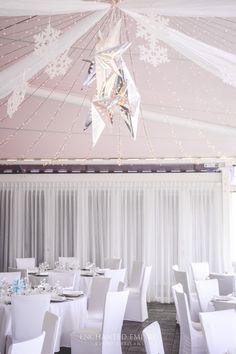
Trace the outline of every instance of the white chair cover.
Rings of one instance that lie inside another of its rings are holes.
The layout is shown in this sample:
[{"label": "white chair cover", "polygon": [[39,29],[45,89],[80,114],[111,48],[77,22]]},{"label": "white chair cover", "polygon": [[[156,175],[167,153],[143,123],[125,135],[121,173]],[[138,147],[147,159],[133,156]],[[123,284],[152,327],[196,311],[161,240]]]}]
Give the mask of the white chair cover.
[{"label": "white chair cover", "polygon": [[172,268],[173,270],[175,281],[176,284],[180,283],[183,287],[184,294],[185,293],[186,293],[188,300],[191,317],[193,321],[199,321],[199,312],[200,310],[198,298],[196,293],[192,293],[190,290],[190,286],[189,282],[188,273],[185,271],[180,271],[178,266],[174,265]]},{"label": "white chair cover", "polygon": [[196,263],[191,263],[191,266],[193,278],[196,281],[201,280],[205,280],[209,278],[210,271],[209,270],[209,263],[207,262],[200,262]]},{"label": "white chair cover", "polygon": [[91,289],[91,293],[90,297],[88,301],[88,317],[86,321],[86,327],[99,320],[101,321],[103,319],[105,302],[107,293],[109,291],[110,287],[110,281],[112,281],[108,278],[98,277],[94,277],[92,283]]},{"label": "white chair cover", "polygon": [[60,320],[60,318],[56,315],[52,313],[47,311],[45,314],[42,329],[43,332],[45,332],[45,337],[41,354],[53,354],[56,350],[56,343],[58,332]]},{"label": "white chair cover", "polygon": [[106,297],[102,327],[98,328],[86,328],[82,329],[78,332],[72,333],[71,340],[71,344],[72,354],[88,353],[91,354],[122,354],[120,336],[121,338],[121,332],[124,316],[126,306],[128,297],[128,291],[124,291],[120,292],[108,292]]},{"label": "white chair cover", "polygon": [[129,294],[125,315],[125,320],[136,321],[141,322],[145,321],[148,317],[147,302],[147,292],[151,273],[152,267],[153,266],[147,266],[144,270],[143,278],[142,279],[141,286],[135,289],[136,288],[128,288],[127,286],[127,290],[129,290]]},{"label": "white chair cover", "polygon": [[8,267],[8,272],[20,272],[21,274],[21,278],[26,278],[28,277],[28,273],[27,269],[22,269],[18,268]]},{"label": "white chair cover", "polygon": [[210,275],[210,279],[216,279],[218,280],[219,288],[219,294],[222,295],[226,295],[231,294],[235,292],[235,275],[233,274],[225,274],[211,273]]},{"label": "white chair cover", "polygon": [[104,267],[110,269],[120,269],[121,267],[122,259],[120,258],[114,258],[112,259],[105,259],[104,263]]},{"label": "white chair cover", "polygon": [[154,322],[148,326],[144,329],[142,333],[143,335],[144,343],[146,351],[147,354],[164,354],[164,350],[160,326],[158,322]]},{"label": "white chair cover", "polygon": [[71,271],[50,271],[48,274],[48,283],[52,286],[56,286],[54,285],[58,282],[59,283],[61,287],[69,289],[74,289],[76,276],[75,272]]},{"label": "white chair cover", "polygon": [[219,289],[218,280],[216,279],[209,279],[207,280],[200,280],[195,282],[196,286],[197,293],[199,301],[201,312],[205,312],[209,310],[212,310],[212,307],[208,307],[210,306],[210,302],[214,296],[219,296]]},{"label": "white chair cover", "polygon": [[40,336],[33,339],[18,343],[13,343],[10,347],[8,353],[9,354],[41,354],[41,352],[44,340],[45,334],[45,332],[43,332]]},{"label": "white chair cover", "polygon": [[193,325],[191,319],[190,314],[187,297],[185,293],[178,287],[176,286],[180,284],[173,286],[172,288],[175,293],[177,305],[178,312],[180,324],[180,349],[179,354],[203,354],[207,353],[205,341],[200,326],[197,330]]},{"label": "white chair cover", "polygon": [[16,258],[16,262],[17,268],[22,269],[34,269],[35,267],[35,258]]},{"label": "white chair cover", "polygon": [[231,309],[231,310],[218,311],[205,313],[200,313],[200,319],[205,337],[209,354],[220,354],[229,353],[229,350],[232,348],[236,349],[236,314],[235,310]]},{"label": "white chair cover", "polygon": [[139,288],[141,284],[143,277],[144,269],[145,267],[143,262],[138,261],[134,261],[132,266],[132,270],[130,280],[128,284],[128,287],[131,288]]},{"label": "white chair cover", "polygon": [[110,286],[110,291],[118,291],[119,282],[123,282],[125,281],[126,269],[106,269],[104,274],[105,278],[109,278],[111,279]]},{"label": "white chair cover", "polygon": [[18,342],[28,340],[36,337],[40,335],[45,314],[49,310],[50,300],[50,295],[46,294],[38,294],[36,295],[13,295],[11,300],[12,302],[12,332],[13,342]]},{"label": "white chair cover", "polygon": [[0,275],[0,284],[3,281],[7,282],[9,284],[13,284],[11,283],[15,280],[19,280],[21,277],[21,272],[1,272]]}]

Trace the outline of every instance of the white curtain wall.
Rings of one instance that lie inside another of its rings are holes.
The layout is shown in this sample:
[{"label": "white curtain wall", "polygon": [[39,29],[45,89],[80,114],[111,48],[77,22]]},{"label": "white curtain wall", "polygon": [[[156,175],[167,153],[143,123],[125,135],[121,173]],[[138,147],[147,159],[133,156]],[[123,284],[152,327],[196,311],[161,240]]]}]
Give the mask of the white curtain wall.
[{"label": "white curtain wall", "polygon": [[7,270],[8,266],[14,266],[16,257],[36,256],[38,262],[46,260],[52,264],[61,256],[77,256],[82,264],[89,260],[102,267],[105,257],[122,257],[124,267],[131,268],[133,260],[142,260],[153,266],[149,295],[149,300],[168,302],[172,299],[170,287],[173,281],[171,267],[176,263],[186,268],[191,261],[209,261],[213,271],[224,271],[229,269],[229,243],[223,231],[222,200],[222,182],[220,173],[206,174],[120,174],[52,175],[0,175],[0,270]]}]

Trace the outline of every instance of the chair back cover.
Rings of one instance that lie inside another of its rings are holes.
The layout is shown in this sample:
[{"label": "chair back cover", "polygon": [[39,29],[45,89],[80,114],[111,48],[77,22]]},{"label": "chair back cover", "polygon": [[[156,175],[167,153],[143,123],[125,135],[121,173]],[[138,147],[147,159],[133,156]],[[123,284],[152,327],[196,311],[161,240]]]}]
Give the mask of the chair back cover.
[{"label": "chair back cover", "polygon": [[173,286],[175,293],[177,304],[178,312],[178,316],[180,323],[181,333],[183,337],[191,339],[191,320],[189,308],[186,294],[183,292],[183,288],[181,291],[181,287]]},{"label": "chair back cover", "polygon": [[91,313],[103,314],[105,303],[107,292],[109,291],[110,287],[110,281],[112,281],[108,278],[98,277],[94,277],[92,281],[91,289],[91,293],[88,304],[88,312]]},{"label": "chair back cover", "polygon": [[188,300],[190,306],[190,287],[189,282],[188,275],[186,271],[180,271],[178,266],[176,265],[175,264],[172,268],[174,275],[175,282],[176,284],[180,283],[182,285],[184,293],[186,293]]},{"label": "chair back cover", "polygon": [[12,344],[9,349],[8,354],[41,354],[41,352],[44,340],[45,334],[45,332],[43,332],[40,336],[23,342],[15,343]]},{"label": "chair back cover", "polygon": [[3,281],[7,282],[9,284],[13,284],[11,283],[15,280],[19,280],[21,277],[21,272],[1,272],[0,275],[0,284]]},{"label": "chair back cover", "polygon": [[151,273],[152,269],[152,266],[146,266],[144,270],[143,279],[141,285],[141,297],[144,297],[146,302],[148,288],[150,280]]},{"label": "chair back cover", "polygon": [[210,279],[216,279],[218,280],[219,288],[219,294],[222,295],[226,295],[231,294],[235,292],[235,275],[233,274],[225,274],[211,273],[210,275]]},{"label": "chair back cover", "polygon": [[181,292],[183,292],[183,287],[181,283],[179,283],[177,284],[172,286],[172,291],[175,307],[176,308],[177,320],[180,321],[179,310],[178,302],[177,299],[176,295],[176,291]]},{"label": "chair back cover", "polygon": [[108,269],[106,270],[105,271],[104,276],[111,279],[110,286],[110,291],[118,291],[119,282],[123,282],[125,281],[126,269]]},{"label": "chair back cover", "polygon": [[143,335],[144,342],[145,348],[147,354],[164,354],[164,350],[162,336],[160,326],[158,322],[153,322],[144,329],[142,333]]},{"label": "chair back cover", "polygon": [[142,285],[141,284],[143,278],[144,268],[144,263],[139,261],[134,261],[132,266],[132,270],[130,280],[128,286],[134,288],[138,288]]},{"label": "chair back cover", "polygon": [[8,272],[20,272],[21,274],[21,278],[26,278],[28,277],[28,273],[27,269],[22,269],[18,268],[8,267]]},{"label": "chair back cover", "polygon": [[73,289],[75,285],[75,283],[76,273],[72,271],[50,271],[48,274],[48,282],[51,286],[55,286],[56,283],[59,282],[60,286],[64,288],[68,288]]},{"label": "chair back cover", "polygon": [[49,310],[50,302],[50,294],[36,294],[34,295],[13,295],[11,300],[12,304],[11,313],[12,311],[12,331],[13,341],[19,341],[17,342],[28,340],[36,337],[40,335],[45,314]]},{"label": "chair back cover", "polygon": [[41,354],[53,354],[55,351],[56,340],[57,338],[59,326],[60,318],[56,315],[48,311],[45,314],[42,329],[45,333],[45,337]]},{"label": "chair back cover", "polygon": [[31,269],[35,268],[35,258],[16,258],[16,264],[18,269]]},{"label": "chair back cover", "polygon": [[127,303],[129,291],[123,291],[119,292],[108,292],[106,296],[103,321],[102,332],[102,354],[109,354],[114,353],[115,348],[117,347],[121,349],[121,344],[120,340],[125,311]]},{"label": "chair back cover", "polygon": [[191,266],[193,278],[195,281],[202,280],[206,280],[209,276],[210,273],[209,268],[209,263],[207,262],[200,262],[196,263],[191,263]]},{"label": "chair back cover", "polygon": [[122,259],[120,258],[114,258],[112,259],[105,259],[104,263],[104,267],[110,269],[120,269],[121,267]]},{"label": "chair back cover", "polygon": [[218,311],[212,312],[200,313],[200,319],[202,326],[207,345],[208,351],[209,354],[218,354],[229,353],[231,349],[236,349],[236,312],[232,308],[228,310]]},{"label": "chair back cover", "polygon": [[218,280],[216,279],[209,279],[207,280],[200,280],[195,282],[196,286],[197,293],[199,301],[201,312],[206,312],[208,308],[210,302],[214,296],[219,296],[219,289]]}]

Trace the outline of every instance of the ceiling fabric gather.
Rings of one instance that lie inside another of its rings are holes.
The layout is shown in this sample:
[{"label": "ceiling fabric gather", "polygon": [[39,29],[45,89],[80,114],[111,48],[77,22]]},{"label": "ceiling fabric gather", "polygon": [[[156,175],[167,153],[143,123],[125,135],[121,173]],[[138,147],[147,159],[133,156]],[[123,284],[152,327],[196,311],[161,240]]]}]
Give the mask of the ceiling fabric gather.
[{"label": "ceiling fabric gather", "polygon": [[143,14],[150,14],[156,11],[159,15],[164,16],[193,17],[236,17],[236,4],[235,0],[172,0],[158,0],[160,1],[152,0],[125,0],[117,5],[120,9],[125,11],[128,10]]},{"label": "ceiling fabric gather", "polygon": [[32,0],[0,0],[0,12],[1,16],[24,16],[47,15],[59,15],[75,13],[82,12],[104,10],[110,8],[110,4],[101,2],[90,1],[72,0],[42,0],[38,1]]},{"label": "ceiling fabric gather", "polygon": [[[58,38],[58,40],[49,45],[46,53],[42,56],[36,56],[33,52],[18,61],[0,73],[0,80],[1,84],[0,89],[0,98],[4,97],[11,93],[14,89],[16,87],[22,84],[22,80],[28,81],[49,63],[57,57],[66,50],[70,49],[70,47],[97,23],[101,20],[101,18],[107,13],[107,9],[102,11],[98,11],[82,19],[76,24],[69,29]],[[24,74],[22,77],[22,72]]]},{"label": "ceiling fabric gather", "polygon": [[149,27],[149,31],[152,32],[153,38],[157,37],[160,40],[164,42],[177,51],[206,70],[220,78],[225,82],[235,87],[236,87],[236,55],[227,52],[209,45],[203,42],[190,37],[168,26],[163,26],[155,22],[151,18],[135,13],[137,12],[126,11],[126,13],[137,21],[140,22]]}]

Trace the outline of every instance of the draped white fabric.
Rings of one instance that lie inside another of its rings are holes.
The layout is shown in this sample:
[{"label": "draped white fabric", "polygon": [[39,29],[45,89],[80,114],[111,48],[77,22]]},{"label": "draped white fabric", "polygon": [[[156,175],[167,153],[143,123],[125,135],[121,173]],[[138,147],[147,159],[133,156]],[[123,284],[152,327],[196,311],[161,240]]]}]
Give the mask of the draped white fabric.
[{"label": "draped white fabric", "polygon": [[236,4],[235,0],[173,0],[161,0],[157,1],[153,0],[125,0],[118,5],[121,10],[131,10],[140,13],[145,13],[150,14],[154,11],[160,15],[167,16],[194,17],[236,17]]},{"label": "draped white fabric", "polygon": [[229,249],[225,245],[222,223],[222,185],[220,181],[220,174],[186,175],[171,175],[140,175],[117,175],[41,176],[0,176],[0,268],[6,271],[8,266],[14,266],[15,258],[25,256],[36,256],[38,262],[47,260],[52,264],[61,256],[77,256],[83,265],[86,261],[92,261],[103,267],[104,258],[122,257],[124,267],[131,268],[133,260],[142,260],[153,265],[153,269],[149,295],[150,300],[170,301],[171,297],[170,287],[172,282],[171,266],[176,263],[185,268],[192,261],[209,260],[212,271],[224,271],[229,269]]},{"label": "draped white fabric", "polygon": [[1,16],[25,16],[46,15],[71,14],[69,13],[103,10],[109,8],[110,4],[99,2],[93,1],[71,0],[42,0],[38,1],[32,0],[0,0],[0,12]]},{"label": "draped white fabric", "polygon": [[44,55],[40,56],[35,55],[33,52],[19,60],[17,62],[1,72],[0,75],[0,80],[1,84],[0,89],[0,98],[4,97],[11,93],[16,87],[21,86],[23,80],[27,81],[29,80],[49,63],[57,58],[61,54],[67,50],[80,38],[97,23],[101,20],[102,17],[106,14],[108,10],[104,10],[102,11],[98,11],[82,19],[70,29],[61,35],[56,41],[49,45],[48,49]]},{"label": "draped white fabric", "polygon": [[186,57],[214,75],[220,78],[225,82],[235,87],[236,87],[236,55],[229,53],[188,36],[170,27],[165,27],[155,22],[150,18],[127,10],[126,13],[137,21],[146,24],[153,33],[154,38],[156,37],[164,42],[184,56]]}]

